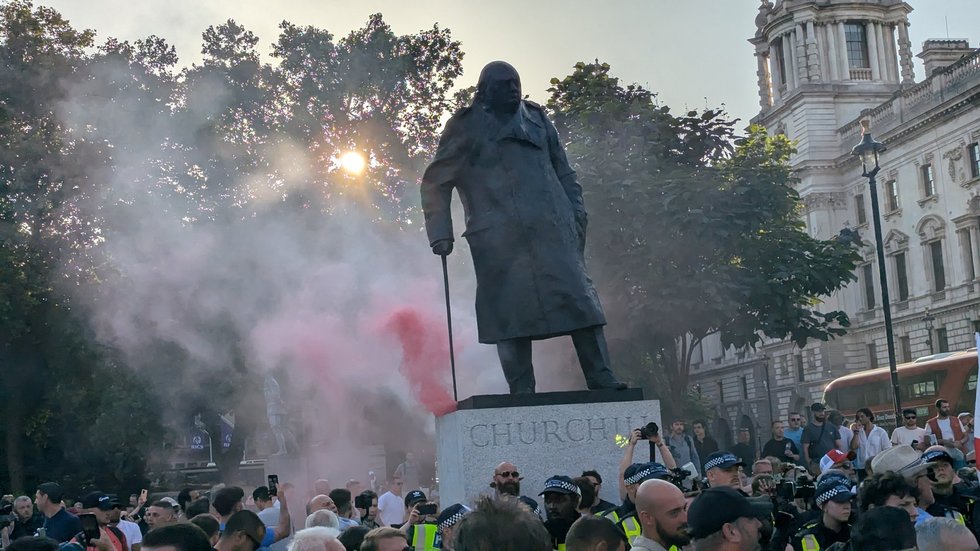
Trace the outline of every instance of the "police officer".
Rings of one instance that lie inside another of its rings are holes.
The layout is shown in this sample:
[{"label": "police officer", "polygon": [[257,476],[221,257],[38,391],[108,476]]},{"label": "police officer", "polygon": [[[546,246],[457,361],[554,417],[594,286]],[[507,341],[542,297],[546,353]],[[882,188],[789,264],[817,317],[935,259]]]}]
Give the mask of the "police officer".
[{"label": "police officer", "polygon": [[935,517],[944,517],[953,519],[959,524],[967,526],[976,535],[980,526],[980,513],[975,506],[976,501],[980,498],[976,489],[965,484],[958,477],[953,467],[954,460],[945,447],[940,445],[928,447],[922,455],[923,461],[930,463],[929,476],[935,501],[926,508],[926,512]]},{"label": "police officer", "polygon": [[816,551],[825,550],[836,543],[846,544],[850,539],[851,500],[854,496],[849,486],[843,484],[836,480],[822,482],[816,489],[815,503],[821,512],[820,519],[807,523],[790,541],[794,551]]},{"label": "police officer", "polygon": [[560,551],[565,551],[565,539],[571,526],[580,516],[577,510],[581,497],[581,490],[568,476],[556,475],[546,480],[544,489],[539,495],[543,497],[547,514],[547,520],[545,526],[552,538],[553,548]]},{"label": "police officer", "polygon": [[621,507],[600,514],[617,524],[630,542],[642,533],[642,527],[637,517],[635,505],[637,489],[643,481],[654,479],[664,480],[669,477],[670,473],[662,464],[654,462],[647,463],[633,463],[624,471],[624,481],[627,492],[627,498]]},{"label": "police officer", "polygon": [[445,508],[439,515],[436,520],[438,527],[438,535],[437,540],[438,546],[444,551],[453,551],[453,539],[455,527],[471,509],[461,504],[457,503]]}]

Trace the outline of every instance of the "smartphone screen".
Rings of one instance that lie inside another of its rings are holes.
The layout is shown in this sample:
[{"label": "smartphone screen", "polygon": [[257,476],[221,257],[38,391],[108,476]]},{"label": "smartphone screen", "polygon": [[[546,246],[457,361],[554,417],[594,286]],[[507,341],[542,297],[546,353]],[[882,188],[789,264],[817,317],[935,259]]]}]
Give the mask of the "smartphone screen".
[{"label": "smartphone screen", "polygon": [[89,513],[84,513],[79,515],[83,531],[87,542],[100,538],[99,524],[96,515]]},{"label": "smartphone screen", "polygon": [[274,474],[270,474],[268,477],[268,486],[269,492],[271,496],[276,496],[278,491],[278,484],[279,482],[278,475]]}]

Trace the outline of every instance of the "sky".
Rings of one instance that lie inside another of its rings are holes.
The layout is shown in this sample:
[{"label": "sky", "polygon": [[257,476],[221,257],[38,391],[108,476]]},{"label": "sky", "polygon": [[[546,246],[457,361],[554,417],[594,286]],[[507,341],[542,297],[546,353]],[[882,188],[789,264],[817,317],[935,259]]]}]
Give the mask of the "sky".
[{"label": "sky", "polygon": [[[39,4],[56,8],[77,27],[95,29],[99,36],[133,40],[155,33],[175,45],[183,66],[200,60],[201,34],[206,27],[232,18],[260,37],[263,54],[269,53],[282,20],[325,28],[338,38],[363,25],[370,14],[381,12],[397,34],[409,34],[438,24],[451,30],[466,54],[460,86],[473,85],[484,64],[500,58],[511,63],[521,72],[524,91],[534,101],[545,102],[550,78],[567,76],[576,62],[598,60],[608,63],[623,83],[638,83],[659,94],[659,101],[677,110],[722,106],[745,123],[759,111],[753,47],[746,40],[755,33],[754,20],[759,2],[755,0],[492,0],[365,0],[354,2],[328,0],[34,0]],[[977,46],[980,11],[979,0],[911,0],[910,31],[914,53],[920,51],[922,42],[929,38],[969,38],[973,47]],[[923,77],[919,65],[915,77]]]}]

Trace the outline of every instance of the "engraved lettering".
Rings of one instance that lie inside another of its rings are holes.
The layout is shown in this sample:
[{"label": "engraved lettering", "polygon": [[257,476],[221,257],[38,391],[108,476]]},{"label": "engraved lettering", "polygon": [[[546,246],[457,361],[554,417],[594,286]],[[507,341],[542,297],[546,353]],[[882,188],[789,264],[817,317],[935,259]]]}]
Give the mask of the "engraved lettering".
[{"label": "engraved lettering", "polygon": [[598,432],[598,440],[607,440],[606,431],[606,418],[592,418],[588,420],[589,441],[596,441],[595,433]]},{"label": "engraved lettering", "polygon": [[[537,422],[532,422],[528,423],[518,422],[516,425],[518,434],[518,438],[521,443],[529,445],[535,443],[537,438],[537,432],[536,428],[538,424]],[[523,430],[525,425],[528,425],[530,429],[528,437],[524,435],[529,431]]]},{"label": "engraved lettering", "polygon": [[571,419],[566,422],[565,431],[568,439],[573,442],[580,442],[586,440],[586,435],[576,430],[575,432],[583,435],[579,438],[575,438],[573,435],[573,430],[572,426],[574,422],[580,426],[585,424],[585,421],[582,419]]},{"label": "engraved lettering", "polygon": [[558,429],[559,425],[557,421],[553,420],[548,420],[544,422],[544,430],[545,434],[544,439],[544,443],[549,443],[549,436],[554,436],[555,440],[563,443],[565,442],[558,433]]},{"label": "engraved lettering", "polygon": [[495,447],[500,446],[498,442],[498,437],[505,439],[507,447],[511,445],[510,423],[503,424],[492,424],[493,444]]},{"label": "engraved lettering", "polygon": [[478,424],[470,427],[470,439],[472,444],[477,447],[485,447],[490,445],[490,441],[489,438],[481,438],[478,442],[476,435],[477,429],[489,429],[488,425],[484,424]]}]

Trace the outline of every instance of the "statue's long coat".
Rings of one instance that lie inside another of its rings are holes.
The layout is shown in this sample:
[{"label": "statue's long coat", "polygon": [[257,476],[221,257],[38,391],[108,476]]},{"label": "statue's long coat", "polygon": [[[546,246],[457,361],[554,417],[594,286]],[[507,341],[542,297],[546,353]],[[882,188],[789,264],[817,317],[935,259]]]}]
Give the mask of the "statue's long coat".
[{"label": "statue's long coat", "polygon": [[581,190],[554,127],[538,105],[524,101],[512,119],[503,125],[478,105],[462,110],[450,119],[441,137],[437,153],[423,177],[420,191],[429,243],[453,238],[450,204],[452,188],[456,189],[464,206],[466,229],[463,234],[470,246],[477,279],[476,309],[480,342],[492,344],[505,339],[524,337],[539,339],[565,334],[577,329],[606,324],[596,291],[585,270],[584,249],[585,212]]}]

